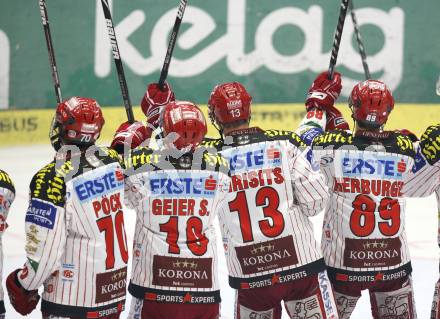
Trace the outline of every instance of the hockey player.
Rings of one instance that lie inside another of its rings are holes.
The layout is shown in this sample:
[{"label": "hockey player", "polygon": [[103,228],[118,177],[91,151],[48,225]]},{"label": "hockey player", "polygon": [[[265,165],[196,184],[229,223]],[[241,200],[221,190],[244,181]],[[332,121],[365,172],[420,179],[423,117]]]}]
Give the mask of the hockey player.
[{"label": "hockey player", "polygon": [[349,101],[356,127],[354,133],[347,132],[348,125],[340,113],[333,105],[342,88],[340,74],[336,72],[332,80],[327,80],[327,71],[318,76],[310,89],[306,104],[308,112],[298,131],[307,141],[312,143],[314,157],[319,160],[331,191],[330,201],[325,213],[321,246],[336,296],[340,318],[349,318],[363,290],[369,289],[373,318],[416,318],[411,279],[411,265],[404,225],[405,205],[403,187],[408,178],[414,162],[415,150],[409,137],[397,132],[383,131],[383,127],[394,106],[394,100],[390,91],[384,83],[374,80],[368,80],[358,84],[353,88]]},{"label": "hockey player", "polygon": [[[0,169],[0,282],[2,282],[3,272],[3,257],[2,238],[3,234],[7,227],[6,221],[10,207],[15,197],[15,190],[14,185],[9,175],[4,171]],[[0,285],[0,319],[6,318],[5,317],[4,294],[2,285]]]},{"label": "hockey player", "polygon": [[336,306],[320,250],[314,239],[312,227],[309,217],[317,214],[325,207],[328,197],[328,190],[316,164],[311,162],[311,153],[295,133],[275,130],[264,131],[257,127],[249,127],[251,111],[251,97],[241,83],[233,82],[215,86],[208,103],[211,121],[218,129],[223,139],[206,142],[205,145],[215,147],[229,160],[231,172],[231,184],[228,199],[228,209],[219,214],[229,274],[229,285],[237,290],[234,316],[238,319],[252,319],[257,318],[280,319],[282,311],[282,301],[291,318],[337,318]]},{"label": "hockey player", "polygon": [[38,288],[44,285],[41,309],[44,318],[119,318],[119,314],[124,309],[128,255],[122,202],[124,197],[124,174],[115,151],[94,145],[104,124],[104,119],[99,105],[93,98],[73,97],[57,105],[53,129],[57,131],[61,148],[57,153],[55,159],[36,173],[30,184],[30,199],[26,217],[26,248],[27,260],[23,267],[12,272],[8,277],[6,283],[11,303],[20,314],[26,315],[34,310],[39,300]]},{"label": "hockey player", "polygon": [[[129,318],[157,319],[162,318],[187,319],[219,319],[219,307],[220,299],[217,264],[217,249],[213,224],[216,213],[224,207],[229,183],[227,162],[219,155],[197,147],[207,132],[206,122],[202,112],[192,102],[171,102],[163,107],[161,113],[161,128],[163,129],[164,141],[158,150],[143,147],[133,150],[126,162],[126,193],[127,205],[135,210],[137,214],[134,242],[131,281],[128,289],[133,297]],[[117,132],[115,139],[122,139]]]},{"label": "hockey player", "polygon": [[[415,164],[413,168],[412,175],[406,184],[404,190],[404,194],[408,196],[421,197],[428,196],[435,192],[437,201],[437,207],[439,211],[438,243],[440,248],[440,124],[429,126],[422,136],[418,146]],[[431,319],[440,319],[440,278],[435,286],[434,298],[433,300],[431,314]]]}]

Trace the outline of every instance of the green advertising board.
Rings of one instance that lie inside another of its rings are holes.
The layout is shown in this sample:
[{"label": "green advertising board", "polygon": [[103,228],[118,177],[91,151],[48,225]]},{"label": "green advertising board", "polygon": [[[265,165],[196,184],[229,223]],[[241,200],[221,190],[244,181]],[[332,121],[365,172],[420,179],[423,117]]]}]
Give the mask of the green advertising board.
[{"label": "green advertising board", "polygon": [[[316,74],[328,68],[332,39],[339,11],[340,0],[189,0],[168,77],[178,98],[205,104],[213,87],[220,82],[236,80],[243,82],[258,103],[282,103],[303,101],[308,87]],[[435,83],[440,72],[440,44],[438,40],[440,1],[363,0],[354,2],[368,56],[368,60],[373,77],[382,79],[394,90],[396,101],[412,103],[438,103],[438,98],[435,94]],[[86,0],[47,0],[48,12],[64,97],[79,95],[95,97],[103,105],[123,105],[100,1]],[[0,108],[54,107],[55,98],[37,0],[3,0],[0,15]],[[113,0],[111,3],[115,26],[133,105],[138,105],[147,83],[158,80],[179,0]],[[363,71],[355,40],[351,19],[347,16],[337,69],[343,73],[344,97],[349,92],[354,83],[364,79]]]}]

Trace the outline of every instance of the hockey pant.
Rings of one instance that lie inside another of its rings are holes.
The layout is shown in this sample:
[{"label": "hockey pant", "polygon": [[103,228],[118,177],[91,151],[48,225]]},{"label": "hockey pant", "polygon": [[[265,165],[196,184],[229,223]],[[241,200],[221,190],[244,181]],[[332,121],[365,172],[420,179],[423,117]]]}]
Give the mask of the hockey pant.
[{"label": "hockey pant", "polygon": [[235,319],[281,319],[282,310],[281,303],[284,300],[284,305],[291,319],[337,319],[337,311],[334,297],[330,282],[325,271],[312,275],[305,278],[291,282],[263,288],[245,289],[238,289],[236,295]]},{"label": "hockey pant", "polygon": [[440,300],[440,279],[439,279],[436,284],[435,286],[433,302],[432,301],[431,315],[430,319],[440,319],[440,304],[439,306]]},{"label": "hockey pant", "polygon": [[360,283],[346,282],[336,281],[332,282],[335,294],[337,307],[340,319],[349,319],[355,307],[357,302],[361,296],[361,291],[367,289],[369,292],[372,314],[374,319],[398,319],[402,318],[409,319],[417,319],[415,308],[411,275],[398,280],[382,281],[378,282]]},{"label": "hockey pant", "polygon": [[153,301],[145,300],[133,297],[132,299],[130,311],[128,317],[130,319],[218,319],[220,316],[220,304],[193,304],[161,303]]}]

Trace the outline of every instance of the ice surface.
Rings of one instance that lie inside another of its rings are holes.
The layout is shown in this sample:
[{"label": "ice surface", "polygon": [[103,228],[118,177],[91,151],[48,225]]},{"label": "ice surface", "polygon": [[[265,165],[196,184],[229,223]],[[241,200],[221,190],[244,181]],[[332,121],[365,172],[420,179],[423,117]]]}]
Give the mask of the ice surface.
[{"label": "ice surface", "polygon": [[[14,181],[17,191],[17,197],[12,207],[7,220],[9,227],[4,235],[3,242],[4,256],[4,277],[16,268],[22,265],[25,260],[24,248],[25,244],[24,227],[24,216],[26,211],[28,199],[28,188],[31,177],[39,169],[51,161],[54,152],[50,146],[32,145],[34,146],[0,148],[0,168],[8,172]],[[430,308],[433,293],[434,285],[438,278],[437,216],[437,209],[434,197],[430,198],[409,200],[407,205],[406,226],[413,264],[413,278],[415,289],[416,306],[419,318],[429,318]],[[223,253],[219,248],[221,291],[223,300],[221,308],[223,319],[233,319],[233,309],[235,293],[228,285],[227,276],[227,271]],[[364,319],[371,318],[368,295],[364,294],[360,300],[353,314],[352,319]],[[133,236],[135,219],[133,214],[127,214],[125,218],[130,249]],[[322,222],[322,215],[313,218],[315,229],[316,238],[320,238],[320,226]],[[5,301],[7,312],[7,318],[16,318],[20,317],[11,307],[6,296]],[[36,310],[27,318],[41,318],[40,310]],[[128,295],[127,309],[121,317],[126,318],[131,299]],[[288,318],[287,314],[283,314],[283,319]],[[218,242],[222,243],[220,235]]]}]

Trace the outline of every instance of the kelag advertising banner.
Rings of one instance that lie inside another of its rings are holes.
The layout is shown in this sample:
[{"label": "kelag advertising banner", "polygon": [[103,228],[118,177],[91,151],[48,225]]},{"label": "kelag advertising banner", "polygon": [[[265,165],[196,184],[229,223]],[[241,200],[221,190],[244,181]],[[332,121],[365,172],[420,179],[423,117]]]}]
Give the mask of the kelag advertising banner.
[{"label": "kelag advertising banner", "polygon": [[[317,73],[328,68],[332,40],[339,12],[340,0],[189,0],[168,77],[178,98],[206,103],[211,90],[219,82],[235,80],[243,82],[258,103],[280,103],[303,102],[307,89]],[[435,83],[440,72],[440,43],[438,39],[440,2],[436,0],[411,1],[389,0],[355,0],[356,13],[368,55],[368,62],[374,78],[381,78],[393,89],[397,102],[416,103],[437,103],[438,98],[435,94]],[[100,1],[90,0],[47,0],[47,7],[64,97],[79,95],[95,97],[103,105],[123,105]],[[42,25],[37,1],[23,0],[3,1],[0,16],[0,108],[39,108],[54,107],[55,101]],[[110,2],[123,62],[133,104],[138,105],[147,83],[158,80],[170,34],[177,11],[178,0],[114,0]],[[355,82],[365,79],[351,21],[348,15],[342,40],[337,69],[343,73],[344,94],[343,101]]]}]

